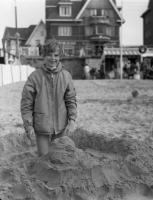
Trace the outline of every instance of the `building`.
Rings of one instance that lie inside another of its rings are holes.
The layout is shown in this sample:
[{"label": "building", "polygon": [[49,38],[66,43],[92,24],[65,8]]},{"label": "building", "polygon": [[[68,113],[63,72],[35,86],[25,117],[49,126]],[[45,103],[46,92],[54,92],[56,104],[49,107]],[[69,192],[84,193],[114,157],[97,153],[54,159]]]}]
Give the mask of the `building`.
[{"label": "building", "polygon": [[5,63],[4,58],[4,54],[3,49],[0,48],[0,64],[4,64]]},{"label": "building", "polygon": [[[55,38],[61,43],[61,47],[63,51],[63,61],[65,66],[69,66],[68,69],[71,73],[74,78],[80,78],[79,74],[84,72],[80,66],[84,66],[86,62],[92,67],[100,68],[102,55],[104,54],[104,47],[119,47],[120,36],[119,31],[121,25],[124,21],[116,4],[116,0],[46,0],[46,25],[47,39]],[[111,69],[115,61],[116,63],[115,57],[110,63],[107,57],[107,65],[110,65],[105,69]]]},{"label": "building", "polygon": [[119,28],[123,20],[117,7],[115,1],[111,0],[46,0],[46,23],[47,39],[54,38],[60,41],[63,51],[64,56],[68,56],[89,57],[101,56],[103,52],[104,45],[111,46],[119,46]]},{"label": "building", "polygon": [[153,25],[152,27],[153,23],[153,1],[151,0],[150,0],[148,4],[148,8],[147,9],[141,16],[143,19],[143,43],[144,45],[153,47]]},{"label": "building", "polygon": [[146,48],[146,52],[142,54],[142,60],[146,63],[147,63],[148,68],[152,67],[153,65],[153,1],[151,0],[150,0],[148,4],[147,10],[141,15],[141,16],[143,20],[143,44]]},{"label": "building", "polygon": [[46,28],[44,23],[42,20],[36,25],[30,25],[29,27],[23,28],[18,28],[16,31],[16,28],[8,27],[5,28],[4,34],[2,40],[3,47],[5,58],[5,63],[13,62],[19,60],[20,57],[21,59],[23,55],[24,57],[33,56],[39,56],[40,54],[40,46],[43,45],[46,38]]}]

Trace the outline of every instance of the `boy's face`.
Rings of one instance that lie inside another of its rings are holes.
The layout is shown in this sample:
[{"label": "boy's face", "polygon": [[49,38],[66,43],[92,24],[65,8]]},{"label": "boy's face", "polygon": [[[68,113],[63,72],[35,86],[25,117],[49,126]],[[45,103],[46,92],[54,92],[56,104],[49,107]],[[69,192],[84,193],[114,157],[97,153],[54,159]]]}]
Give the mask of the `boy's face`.
[{"label": "boy's face", "polygon": [[59,53],[59,49],[55,49],[55,51],[51,52],[50,51],[46,57],[45,56],[45,61],[46,65],[52,69],[55,69],[57,66],[59,62],[60,58]]}]

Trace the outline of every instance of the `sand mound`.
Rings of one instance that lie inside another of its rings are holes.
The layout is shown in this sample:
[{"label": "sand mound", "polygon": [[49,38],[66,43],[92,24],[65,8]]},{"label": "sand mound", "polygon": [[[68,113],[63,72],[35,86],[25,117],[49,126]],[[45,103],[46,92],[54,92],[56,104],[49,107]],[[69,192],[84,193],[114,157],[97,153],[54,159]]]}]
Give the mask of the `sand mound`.
[{"label": "sand mound", "polygon": [[118,138],[110,138],[100,135],[90,134],[86,131],[79,129],[70,138],[66,136],[55,140],[51,145],[49,154],[43,157],[38,158],[36,154],[35,144],[31,144],[23,135],[12,136],[11,134],[2,138],[0,145],[1,152],[0,179],[0,199],[5,200],[47,200],[51,199],[60,200],[113,200],[117,199],[132,200],[136,199],[138,200],[153,199],[153,177],[152,173],[153,169],[153,141],[151,136],[143,141],[138,141],[131,138],[122,137]]}]

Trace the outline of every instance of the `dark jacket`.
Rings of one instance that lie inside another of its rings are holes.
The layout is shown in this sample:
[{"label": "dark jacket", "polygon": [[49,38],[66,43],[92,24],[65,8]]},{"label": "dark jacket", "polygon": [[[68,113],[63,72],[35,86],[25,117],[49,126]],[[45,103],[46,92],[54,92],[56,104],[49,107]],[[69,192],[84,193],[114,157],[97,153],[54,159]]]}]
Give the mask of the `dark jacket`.
[{"label": "dark jacket", "polygon": [[29,126],[33,126],[36,134],[50,134],[54,133],[57,134],[64,130],[69,120],[75,120],[77,113],[76,106],[77,108],[76,101],[76,94],[75,89],[73,85],[72,78],[69,72],[63,69],[60,62],[57,69],[54,73],[50,73],[46,68],[39,69],[33,72],[28,78],[24,86],[22,94],[21,105],[21,113],[24,124],[25,130]]}]

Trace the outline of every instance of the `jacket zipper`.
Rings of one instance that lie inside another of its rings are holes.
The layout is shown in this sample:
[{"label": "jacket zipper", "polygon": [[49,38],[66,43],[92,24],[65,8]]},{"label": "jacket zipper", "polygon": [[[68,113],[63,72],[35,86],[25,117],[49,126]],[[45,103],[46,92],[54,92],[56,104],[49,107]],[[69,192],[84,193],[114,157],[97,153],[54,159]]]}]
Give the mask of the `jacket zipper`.
[{"label": "jacket zipper", "polygon": [[52,103],[52,114],[53,126],[53,130],[55,133],[54,122],[54,76],[52,72],[51,74],[51,80],[52,84],[51,82],[52,88],[50,89],[52,89],[51,93]]}]

